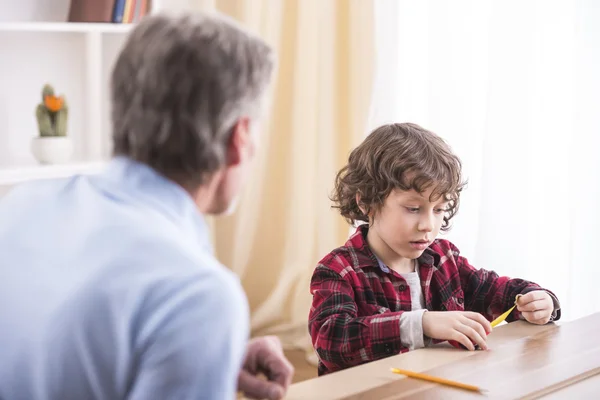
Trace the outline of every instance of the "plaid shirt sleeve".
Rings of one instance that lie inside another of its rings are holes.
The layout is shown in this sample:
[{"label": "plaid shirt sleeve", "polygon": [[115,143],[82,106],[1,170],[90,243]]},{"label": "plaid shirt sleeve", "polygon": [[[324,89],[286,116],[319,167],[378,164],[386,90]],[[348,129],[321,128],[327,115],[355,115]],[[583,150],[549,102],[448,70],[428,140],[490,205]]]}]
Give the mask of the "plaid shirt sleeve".
[{"label": "plaid shirt sleeve", "polygon": [[[532,291],[539,290],[543,290],[547,292],[553,300],[554,306],[554,311],[551,320],[558,320],[560,317],[560,306],[556,295],[549,290],[542,288],[535,283],[520,279],[513,279],[504,276],[500,276],[493,271],[481,269],[477,269],[470,265],[466,258],[460,256],[457,248],[452,244],[452,251],[455,257],[463,290],[465,295],[465,310],[478,312],[484,315],[487,319],[491,321],[496,318],[514,305],[515,298],[519,294],[525,294]],[[521,313],[516,309],[507,317],[507,322],[511,322],[519,319],[523,319]]]},{"label": "plaid shirt sleeve", "polygon": [[409,350],[401,345],[400,334],[400,318],[403,312],[390,312],[383,314],[361,317],[357,317],[357,306],[354,295],[362,289],[355,275],[351,276],[351,267],[343,265],[346,261],[341,258],[332,257],[322,261],[316,268],[312,278],[310,287],[313,301],[309,317],[309,329],[313,345],[328,373],[403,352]]}]

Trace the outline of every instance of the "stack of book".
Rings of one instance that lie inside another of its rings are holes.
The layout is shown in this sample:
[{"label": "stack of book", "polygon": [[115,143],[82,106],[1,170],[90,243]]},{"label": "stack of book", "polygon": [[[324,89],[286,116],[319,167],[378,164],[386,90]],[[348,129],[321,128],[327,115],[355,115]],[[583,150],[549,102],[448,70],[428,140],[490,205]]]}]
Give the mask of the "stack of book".
[{"label": "stack of book", "polygon": [[151,7],[151,0],[71,0],[68,18],[68,22],[90,22],[113,23],[132,23],[137,22],[147,14]]}]

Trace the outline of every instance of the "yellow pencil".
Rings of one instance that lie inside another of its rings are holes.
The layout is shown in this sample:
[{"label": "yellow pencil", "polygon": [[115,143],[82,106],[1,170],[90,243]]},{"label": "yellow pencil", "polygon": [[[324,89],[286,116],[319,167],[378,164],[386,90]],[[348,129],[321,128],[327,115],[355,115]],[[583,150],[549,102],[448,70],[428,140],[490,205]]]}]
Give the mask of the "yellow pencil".
[{"label": "yellow pencil", "polygon": [[450,386],[467,390],[482,393],[486,391],[476,386],[466,384],[442,378],[416,372],[394,368],[392,368],[391,371],[397,374],[405,375],[405,376],[418,379]]},{"label": "yellow pencil", "polygon": [[514,305],[508,310],[493,321],[491,322],[491,326],[494,327],[495,327],[505,320],[508,316],[513,310],[516,306],[517,305]]},{"label": "yellow pencil", "polygon": [[517,303],[518,299],[523,295],[521,294],[517,294],[515,298],[514,304],[511,308],[491,322],[491,326],[494,327],[498,325],[505,320],[517,305]]}]

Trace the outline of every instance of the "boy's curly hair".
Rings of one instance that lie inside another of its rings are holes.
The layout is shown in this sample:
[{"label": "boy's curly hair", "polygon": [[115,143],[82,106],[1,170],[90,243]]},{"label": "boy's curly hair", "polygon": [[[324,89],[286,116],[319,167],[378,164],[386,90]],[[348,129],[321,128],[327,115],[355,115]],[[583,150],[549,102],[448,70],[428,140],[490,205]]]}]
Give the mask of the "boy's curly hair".
[{"label": "boy's curly hair", "polygon": [[[369,222],[368,214],[372,211],[378,211],[391,191],[395,189],[408,190],[413,189],[420,194],[434,186],[430,201],[437,201],[442,195],[450,202],[441,227],[443,231],[449,230],[449,222],[458,210],[460,194],[466,184],[461,177],[461,161],[451,150],[447,143],[437,135],[415,124],[409,123],[395,123],[381,126],[368,135],[362,143],[350,153],[347,165],[338,172],[335,182],[335,188],[331,198],[333,205],[350,224],[360,221]],[[358,193],[360,202],[365,212],[361,211],[356,198]]]}]

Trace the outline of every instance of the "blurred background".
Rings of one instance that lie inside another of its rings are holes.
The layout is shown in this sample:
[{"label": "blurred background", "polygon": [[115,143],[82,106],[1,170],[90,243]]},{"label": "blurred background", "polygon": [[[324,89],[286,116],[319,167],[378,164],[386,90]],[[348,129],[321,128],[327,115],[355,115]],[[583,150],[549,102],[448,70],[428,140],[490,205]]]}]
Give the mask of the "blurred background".
[{"label": "blurred background", "polygon": [[[250,300],[252,334],[279,334],[300,370],[297,380],[316,375],[306,321],[311,299],[308,287],[312,271],[321,257],[345,241],[351,229],[329,206],[335,172],[342,167],[351,149],[379,124],[391,122],[415,122],[445,138],[461,158],[469,183],[451,231],[447,235],[475,267],[495,270],[500,274],[532,280],[556,292],[566,321],[600,311],[600,299],[595,297],[600,268],[595,262],[600,213],[600,73],[600,2],[589,0],[560,1],[418,0],[123,0],[121,14],[116,15],[114,0],[25,0],[0,0],[0,173],[0,195],[15,184],[31,179],[98,171],[111,154],[108,106],[108,78],[113,62],[131,27],[146,15],[166,10],[217,10],[229,14],[266,39],[279,53],[279,65],[270,113],[262,135],[262,148],[238,211],[230,217],[210,220],[217,257],[240,276]],[[69,102],[68,140],[73,149],[69,162],[40,164],[30,145],[37,132],[34,114],[44,83],[51,83]]]}]

